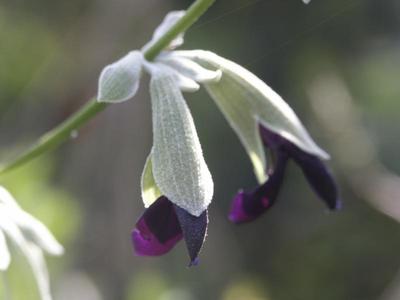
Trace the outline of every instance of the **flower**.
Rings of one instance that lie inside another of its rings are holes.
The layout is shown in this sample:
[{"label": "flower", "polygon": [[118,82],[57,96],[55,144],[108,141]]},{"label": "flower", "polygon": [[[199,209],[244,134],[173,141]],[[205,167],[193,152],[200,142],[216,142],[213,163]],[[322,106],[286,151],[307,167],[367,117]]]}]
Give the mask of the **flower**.
[{"label": "flower", "polygon": [[262,125],[260,125],[260,132],[263,143],[270,150],[272,155],[275,159],[275,165],[269,172],[269,177],[267,181],[252,191],[248,192],[240,191],[235,197],[232,203],[229,219],[235,223],[242,223],[254,220],[275,204],[283,180],[285,168],[289,159],[292,159],[302,170],[304,175],[316,193],[326,204],[330,210],[337,210],[341,206],[335,181],[330,171],[325,165],[320,158],[302,150],[294,144],[278,134],[272,132]]},{"label": "flower", "polygon": [[[213,181],[203,156],[193,119],[181,92],[196,92],[202,83],[239,137],[250,157],[258,181],[265,184],[252,194],[240,193],[233,207],[243,219],[251,219],[261,209],[244,210],[244,206],[270,206],[275,199],[282,180],[287,159],[292,158],[303,167],[308,163],[301,163],[302,159],[306,160],[306,154],[316,158],[326,159],[330,156],[315,144],[293,111],[283,99],[261,80],[244,68],[212,52],[200,50],[180,51],[174,49],[183,44],[183,32],[175,39],[152,61],[146,61],[144,52],[151,47],[184,15],[184,11],[170,12],[155,31],[152,40],[140,50],[132,51],[116,62],[104,68],[100,76],[97,101],[101,102],[118,103],[130,99],[136,94],[143,70],[150,75],[150,93],[152,106],[153,144],[142,174],[142,197],[146,210],[137,222],[132,234],[132,240],[136,255],[156,256],[165,254],[173,248],[179,240],[184,239],[188,249],[191,265],[196,264],[199,252],[205,240],[208,222],[207,211],[213,196]],[[263,141],[276,149],[277,165],[267,182],[267,163],[263,147]],[[271,131],[271,135],[276,134],[275,143],[268,138],[262,140],[259,133],[259,123]],[[310,167],[303,168],[308,179],[312,182]],[[314,186],[319,192],[320,186]],[[278,144],[279,136],[283,139]],[[257,199],[251,201],[245,199]]]},{"label": "flower", "polygon": [[[236,223],[248,222],[255,219],[275,203],[280,188],[282,183],[287,162],[290,158],[299,165],[309,183],[320,198],[325,201],[329,209],[334,210],[339,209],[341,205],[335,181],[331,173],[322,160],[329,159],[329,155],[314,142],[294,112],[281,97],[262,81],[253,74],[235,63],[208,51],[175,51],[172,55],[191,59],[208,68],[222,70],[222,76],[220,81],[207,83],[206,88],[238,136],[248,153],[253,165],[255,174],[260,184],[258,188],[249,193],[241,191],[234,198],[229,216],[232,221]],[[275,168],[268,168],[263,145],[268,148],[275,159]]]},{"label": "flower", "polygon": [[207,209],[213,197],[213,180],[205,161],[192,116],[181,91],[197,91],[200,87],[198,83],[213,82],[220,80],[221,72],[217,70],[209,70],[186,58],[170,59],[169,53],[184,42],[182,33],[152,62],[145,60],[143,52],[154,43],[183,16],[184,11],[170,12],[155,31],[152,40],[140,50],[132,51],[120,60],[104,68],[100,76],[99,83],[98,101],[103,102],[116,103],[128,100],[134,96],[138,90],[141,73],[145,71],[150,74],[150,93],[152,105],[153,133],[153,145],[142,175],[142,196],[146,209],[132,233],[132,241],[136,254],[150,256],[160,255],[169,251],[180,239],[185,238],[192,266],[197,263],[197,257],[205,238],[208,222]]},{"label": "flower", "polygon": [[10,265],[11,257],[7,246],[6,235],[12,243],[13,242],[26,258],[31,267],[37,282],[40,295],[42,300],[51,300],[49,277],[43,253],[44,251],[51,255],[59,256],[65,252],[63,248],[44,225],[38,220],[26,212],[20,207],[12,196],[5,188],[0,186],[0,271],[6,271]]}]

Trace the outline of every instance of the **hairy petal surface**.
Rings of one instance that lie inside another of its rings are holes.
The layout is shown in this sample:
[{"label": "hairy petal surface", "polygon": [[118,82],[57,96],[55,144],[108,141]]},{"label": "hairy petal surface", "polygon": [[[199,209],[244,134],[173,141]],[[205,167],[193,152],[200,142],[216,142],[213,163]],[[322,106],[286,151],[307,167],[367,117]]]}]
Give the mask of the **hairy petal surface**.
[{"label": "hairy petal surface", "polygon": [[213,82],[217,82],[221,79],[222,73],[220,70],[215,70],[217,71],[207,69],[192,60],[185,58],[176,56],[170,53],[164,53],[158,56],[158,61],[168,66],[169,66],[181,74],[197,82],[202,83]]},{"label": "hairy petal surface", "polygon": [[132,51],[116,62],[105,67],[102,72],[99,79],[98,93],[97,100],[100,102],[119,103],[130,99],[136,94],[139,87],[143,61],[144,59],[142,53],[139,51]]},{"label": "hairy petal surface", "polygon": [[190,58],[206,66],[222,70],[223,77],[227,77],[231,86],[237,85],[237,89],[243,90],[239,97],[243,97],[248,101],[247,105],[254,118],[272,131],[277,133],[293,143],[306,152],[317,156],[323,159],[328,159],[329,155],[314,142],[294,112],[282,98],[259,78],[244,68],[237,64],[208,51],[194,50],[196,51],[176,51],[174,55]]},{"label": "hairy petal surface", "polygon": [[[153,34],[153,36],[150,42],[145,45],[142,50],[144,52],[160,39],[169,29],[177,23],[177,21],[185,15],[185,11],[183,10],[181,11],[173,11],[168,13],[165,17],[161,24],[157,27]],[[176,38],[172,40],[167,49],[170,50],[174,49],[180,46],[184,43],[184,33],[180,33]]]},{"label": "hairy petal surface", "polygon": [[206,210],[212,199],[213,193],[213,181],[203,156],[201,147],[192,117],[180,90],[174,75],[169,68],[153,68],[150,88],[153,116],[153,141],[152,162],[154,179],[161,192],[172,202],[195,216],[199,216]]},{"label": "hairy petal surface", "polygon": [[224,74],[218,83],[211,83],[205,84],[206,89],[217,105],[231,126],[238,136],[251,160],[255,174],[259,183],[263,182],[267,179],[266,174],[266,161],[265,154],[259,135],[257,123],[253,115],[251,108],[248,103],[246,92],[239,86],[235,84],[229,77]]}]

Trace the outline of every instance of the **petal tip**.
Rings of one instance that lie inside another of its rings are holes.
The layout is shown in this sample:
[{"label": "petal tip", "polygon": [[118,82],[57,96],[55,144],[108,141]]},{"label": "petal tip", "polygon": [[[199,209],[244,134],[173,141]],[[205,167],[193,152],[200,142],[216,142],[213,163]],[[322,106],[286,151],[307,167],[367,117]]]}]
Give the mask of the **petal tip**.
[{"label": "petal tip", "polygon": [[197,256],[195,259],[191,260],[188,266],[189,268],[191,267],[195,267],[199,265],[200,260]]},{"label": "petal tip", "polygon": [[228,217],[230,221],[236,224],[239,224],[247,222],[252,221],[253,218],[252,218],[245,212],[244,207],[244,199],[245,195],[244,191],[240,190],[233,199]]}]

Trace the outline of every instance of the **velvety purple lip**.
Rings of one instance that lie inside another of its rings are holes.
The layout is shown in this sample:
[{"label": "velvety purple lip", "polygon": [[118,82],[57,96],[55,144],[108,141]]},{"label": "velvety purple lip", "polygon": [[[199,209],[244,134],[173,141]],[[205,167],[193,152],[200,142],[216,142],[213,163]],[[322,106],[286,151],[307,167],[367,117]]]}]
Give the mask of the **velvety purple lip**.
[{"label": "velvety purple lip", "polygon": [[204,242],[206,234],[208,222],[208,215],[206,210],[198,217],[192,215],[185,210],[175,205],[164,196],[161,196],[146,210],[136,223],[136,226],[131,235],[134,248],[136,254],[142,256],[159,256],[167,253],[184,237],[191,261],[189,265],[196,265],[198,262],[198,255]]}]

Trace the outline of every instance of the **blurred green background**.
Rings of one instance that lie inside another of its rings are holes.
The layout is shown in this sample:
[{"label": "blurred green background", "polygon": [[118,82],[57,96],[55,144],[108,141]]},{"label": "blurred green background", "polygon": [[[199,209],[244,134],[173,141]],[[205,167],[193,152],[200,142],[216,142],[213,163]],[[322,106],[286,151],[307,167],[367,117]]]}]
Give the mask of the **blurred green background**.
[{"label": "blurred green background", "polygon": [[[324,206],[311,191],[298,168],[291,163],[278,205],[256,222],[238,227],[229,223],[227,216],[231,198],[239,188],[252,188],[256,184],[249,161],[241,145],[210,98],[203,91],[185,96],[192,110],[207,161],[215,182],[215,197],[210,209],[209,235],[201,256],[201,265],[195,268],[187,268],[188,259],[183,242],[167,255],[159,258],[142,258],[134,256],[130,242],[130,232],[143,210],[140,194],[140,175],[151,144],[151,112],[146,77],[135,100],[112,106],[85,126],[77,137],[53,152],[0,180],[16,197],[24,208],[47,224],[68,250],[63,258],[48,258],[55,300],[79,299],[166,300],[371,300],[393,300],[400,299],[400,179],[400,138],[400,2],[396,0],[313,0],[308,6],[297,0],[217,0],[215,5],[187,33],[184,48],[212,50],[247,67],[280,93],[296,111],[319,144],[332,154],[330,164],[340,184],[344,207],[340,213],[328,214]],[[192,0],[76,0],[62,1],[40,0],[0,0],[0,152],[4,161],[31,143],[41,134],[62,121],[96,93],[97,79],[102,67],[147,42],[154,29],[168,11],[186,8]],[[36,287],[24,258],[15,255],[7,276],[15,300],[37,300]]]}]

